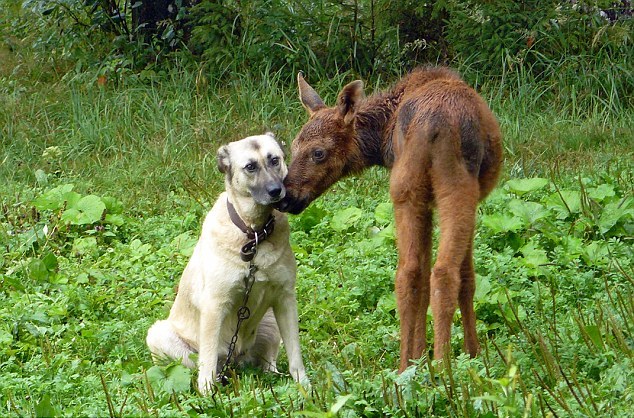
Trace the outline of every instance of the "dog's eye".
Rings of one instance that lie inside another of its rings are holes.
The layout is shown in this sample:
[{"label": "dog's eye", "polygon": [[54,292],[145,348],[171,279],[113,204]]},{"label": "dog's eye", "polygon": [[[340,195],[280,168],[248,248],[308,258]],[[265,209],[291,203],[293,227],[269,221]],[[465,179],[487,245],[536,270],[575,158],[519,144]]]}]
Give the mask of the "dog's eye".
[{"label": "dog's eye", "polygon": [[257,169],[257,164],[252,162],[253,163],[249,163],[244,167],[246,171],[251,172],[255,172]]},{"label": "dog's eye", "polygon": [[270,164],[273,166],[278,166],[280,162],[280,161],[279,157],[274,157],[270,160]]},{"label": "dog's eye", "polygon": [[320,149],[317,149],[313,151],[313,159],[315,162],[319,162],[323,161],[326,155],[324,150]]}]

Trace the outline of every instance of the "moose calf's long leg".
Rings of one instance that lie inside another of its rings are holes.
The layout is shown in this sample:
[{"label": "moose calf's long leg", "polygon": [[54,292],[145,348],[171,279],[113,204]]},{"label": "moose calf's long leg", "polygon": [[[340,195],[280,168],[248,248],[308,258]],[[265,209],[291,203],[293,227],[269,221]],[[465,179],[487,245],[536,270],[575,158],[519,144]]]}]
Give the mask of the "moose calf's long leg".
[{"label": "moose calf's long leg", "polygon": [[[449,347],[453,316],[457,307],[462,284],[461,275],[463,260],[467,257],[471,247],[479,192],[478,181],[466,174],[461,179],[459,173],[454,173],[453,181],[449,181],[445,178],[434,184],[434,188],[439,215],[440,227],[440,240],[437,259],[431,273],[431,302],[434,325],[434,359],[442,359]],[[467,291],[464,301],[471,298]]]},{"label": "moose calf's long leg", "polygon": [[413,208],[409,202],[404,204],[395,204],[395,217],[398,237],[397,242],[399,259],[395,281],[395,286],[398,311],[400,319],[400,362],[399,371],[403,371],[409,364],[410,359],[419,358],[425,348],[426,322],[426,312],[429,305],[429,272],[422,272],[422,263],[423,255],[430,252],[430,238],[421,238],[426,235],[431,235],[431,229],[422,227],[429,222],[413,215],[414,210],[418,212],[419,208]]},{"label": "moose calf's long leg", "polygon": [[426,312],[429,305],[429,290],[432,220],[431,212],[428,201],[421,197],[426,196],[428,187],[423,179],[417,179],[419,183],[414,185],[411,176],[401,177],[399,173],[406,170],[399,170],[399,163],[392,172],[390,193],[394,203],[395,219],[397,234],[397,243],[399,258],[395,281],[395,287],[398,311],[400,319],[400,362],[399,371],[403,371],[409,364],[409,359],[420,358],[426,346]]},{"label": "moose calf's long leg", "polygon": [[479,346],[477,338],[475,323],[476,318],[473,304],[473,300],[475,291],[475,274],[473,262],[473,238],[471,238],[469,248],[462,263],[461,270],[461,284],[459,296],[459,304],[461,312],[464,331],[464,337],[465,351],[469,353],[471,357],[475,357],[479,350]]},{"label": "moose calf's long leg", "polygon": [[426,349],[426,329],[427,315],[430,299],[430,281],[431,271],[432,249],[433,214],[431,209],[427,209],[422,216],[422,225],[421,234],[419,238],[421,242],[420,279],[422,286],[421,305],[416,320],[415,335],[416,347],[417,349],[414,353],[414,358],[420,358]]}]

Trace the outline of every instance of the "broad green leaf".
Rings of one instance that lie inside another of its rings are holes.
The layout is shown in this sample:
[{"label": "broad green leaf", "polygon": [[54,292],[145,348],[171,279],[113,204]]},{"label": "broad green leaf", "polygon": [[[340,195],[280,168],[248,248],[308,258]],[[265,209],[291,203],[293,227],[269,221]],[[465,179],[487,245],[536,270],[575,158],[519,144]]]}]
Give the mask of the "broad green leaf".
[{"label": "broad green leaf", "polygon": [[629,198],[626,202],[612,202],[605,205],[601,213],[598,223],[601,233],[606,233],[622,219],[634,217],[634,198]]},{"label": "broad green leaf", "polygon": [[12,287],[22,292],[26,291],[26,289],[24,285],[22,280],[17,276],[11,275],[0,275],[0,279],[5,287],[7,288]]},{"label": "broad green leaf", "polygon": [[80,284],[85,284],[89,283],[89,275],[86,273],[79,273],[75,278],[75,283]]},{"label": "broad green leaf", "polygon": [[152,248],[152,247],[149,243],[143,244],[141,240],[137,239],[132,240],[129,245],[130,247],[130,251],[136,256],[141,256],[149,254]]},{"label": "broad green leaf", "polygon": [[338,412],[353,395],[351,394],[347,394],[349,395],[342,396],[338,396],[336,402],[331,406],[330,411],[333,414],[337,414]]},{"label": "broad green leaf", "polygon": [[122,202],[113,197],[107,196],[103,196],[105,197],[101,197],[101,199],[105,206],[108,214],[114,215],[115,214],[121,214],[123,211],[124,207]]},{"label": "broad green leaf", "polygon": [[97,243],[95,237],[84,237],[75,239],[73,243],[72,250],[73,254],[81,256],[94,255],[98,252],[98,248]]},{"label": "broad green leaf", "polygon": [[486,302],[492,302],[488,300],[488,296],[491,289],[491,285],[489,279],[486,277],[481,277],[479,275],[476,279],[476,289],[474,297],[476,301],[481,303]]},{"label": "broad green leaf", "polygon": [[48,279],[49,273],[45,263],[39,259],[34,259],[29,263],[28,267],[29,277],[34,280],[39,281],[45,281]]},{"label": "broad green leaf", "polygon": [[105,205],[99,196],[89,195],[82,198],[73,205],[68,207],[64,212],[60,218],[64,221],[76,225],[88,225],[100,221],[103,214],[106,209]]},{"label": "broad green leaf", "polygon": [[66,306],[60,305],[52,305],[47,311],[47,315],[50,317],[65,317],[68,313]]},{"label": "broad green leaf", "polygon": [[150,383],[153,389],[157,391],[161,391],[163,387],[163,383],[166,378],[166,375],[162,367],[158,366],[159,365],[154,365],[145,371],[148,380]]},{"label": "broad green leaf", "polygon": [[600,329],[597,325],[588,325],[584,327],[584,329],[586,333],[593,343],[599,348],[603,348],[603,340]]},{"label": "broad green leaf", "polygon": [[[502,313],[507,319],[509,322],[514,323],[516,322],[516,316],[521,321],[526,319],[527,314],[525,308],[514,300],[512,309],[511,306],[508,302],[503,304]],[[515,309],[515,311],[512,310]]]},{"label": "broad green leaf", "polygon": [[171,245],[175,250],[185,256],[191,256],[197,242],[197,238],[193,236],[191,232],[187,231],[176,237],[172,240]]},{"label": "broad green leaf", "polygon": [[374,213],[376,221],[381,224],[387,224],[393,221],[394,217],[393,206],[391,202],[384,202],[377,205]]},{"label": "broad green leaf", "polygon": [[515,232],[524,227],[525,223],[522,219],[516,216],[512,216],[504,214],[494,213],[496,214],[486,215],[482,216],[482,223],[491,230],[495,233],[511,232]]},{"label": "broad green leaf", "polygon": [[534,241],[530,241],[524,246],[520,250],[523,256],[523,260],[526,266],[536,270],[540,268],[543,264],[547,264],[549,261],[545,250],[538,247]]},{"label": "broad green leaf", "polygon": [[125,224],[125,220],[123,216],[119,214],[111,214],[107,213],[105,217],[104,222],[108,224],[119,226],[121,226]]},{"label": "broad green leaf", "polygon": [[521,195],[544,188],[549,182],[546,178],[528,178],[526,179],[513,179],[506,182],[506,186],[510,191],[515,193]]},{"label": "broad green leaf", "polygon": [[333,217],[331,221],[331,225],[332,229],[338,232],[342,232],[355,224],[363,215],[362,210],[356,207],[350,207],[336,213]]},{"label": "broad green leaf", "polygon": [[395,379],[395,383],[396,383],[400,386],[405,386],[410,384],[411,380],[416,378],[416,368],[415,366],[411,366],[407,368]]},{"label": "broad green leaf", "polygon": [[606,199],[606,198],[615,196],[615,191],[613,185],[602,184],[595,188],[587,189],[587,196],[595,200],[600,202]]},{"label": "broad green leaf", "polygon": [[375,239],[380,239],[384,242],[390,242],[388,243],[394,242],[395,238],[395,227],[394,223],[391,223],[388,225],[375,235]]},{"label": "broad green leaf", "polygon": [[384,239],[377,239],[375,236],[371,238],[359,241],[355,247],[346,249],[346,256],[354,257],[356,253],[357,254],[365,254],[370,256],[374,255],[378,248],[382,247],[384,244]]},{"label": "broad green leaf", "polygon": [[320,208],[316,205],[310,205],[307,209],[302,212],[297,218],[301,229],[306,232],[310,231],[314,226],[320,223],[327,213],[326,211]]},{"label": "broad green leaf", "polygon": [[528,225],[534,224],[535,222],[548,216],[551,213],[541,204],[536,202],[524,201],[518,199],[514,199],[509,202],[509,208],[512,213],[520,218]]},{"label": "broad green leaf", "polygon": [[13,340],[13,335],[9,332],[0,329],[0,346],[5,347],[7,347]]},{"label": "broad green leaf", "polygon": [[191,373],[190,369],[180,364],[176,364],[169,366],[166,370],[166,378],[163,383],[163,389],[168,393],[180,393],[189,391],[191,380]]},{"label": "broad green leaf", "polygon": [[564,262],[568,262],[576,259],[582,254],[584,245],[583,240],[579,238],[572,235],[565,235],[561,237],[560,244],[561,250],[559,256]]},{"label": "broad green leaf", "polygon": [[44,210],[57,210],[62,208],[66,199],[65,195],[72,191],[74,184],[64,184],[48,191],[36,198],[33,204],[35,208],[41,211]]},{"label": "broad green leaf", "polygon": [[73,207],[82,197],[79,193],[72,191],[69,192],[64,194],[64,198],[66,203],[66,208],[71,207]]},{"label": "broad green leaf", "polygon": [[53,406],[50,399],[50,396],[47,392],[42,398],[35,406],[35,416],[39,418],[40,417],[54,417],[60,415],[59,411]]},{"label": "broad green leaf", "polygon": [[583,250],[582,256],[585,262],[590,266],[600,266],[606,263],[608,259],[609,253],[607,246],[604,242],[594,241],[584,247]]},{"label": "broad green leaf", "polygon": [[382,296],[379,300],[377,304],[377,309],[386,313],[388,313],[392,311],[396,311],[397,305],[395,295],[393,292],[388,292]]},{"label": "broad green leaf", "polygon": [[580,191],[572,190],[561,190],[560,193],[554,193],[548,196],[543,202],[547,207],[555,211],[557,214],[558,219],[565,219],[571,214],[579,213],[581,210],[581,195]]},{"label": "broad green leaf", "polygon": [[120,383],[122,387],[127,387],[132,385],[136,383],[135,382],[136,375],[131,374],[124,370],[121,373]]},{"label": "broad green leaf", "polygon": [[57,259],[53,253],[49,252],[43,257],[42,256],[42,260],[48,271],[52,272],[53,271],[57,270],[58,266],[58,262]]},{"label": "broad green leaf", "polygon": [[34,244],[40,240],[45,240],[46,236],[44,233],[43,228],[37,228],[33,227],[35,228],[30,228],[23,232],[18,235],[21,246],[23,249],[30,248]]}]

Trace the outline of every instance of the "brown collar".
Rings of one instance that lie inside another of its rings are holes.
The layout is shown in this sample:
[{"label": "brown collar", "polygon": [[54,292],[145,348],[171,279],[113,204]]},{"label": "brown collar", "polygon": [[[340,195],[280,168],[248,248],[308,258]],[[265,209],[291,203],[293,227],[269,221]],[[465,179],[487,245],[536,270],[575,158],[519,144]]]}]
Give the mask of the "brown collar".
[{"label": "brown collar", "polygon": [[272,213],[261,229],[255,230],[247,226],[237,213],[233,205],[232,205],[227,198],[227,207],[230,218],[234,225],[240,229],[246,235],[249,240],[241,249],[240,253],[242,261],[249,262],[255,257],[257,249],[257,245],[268,238],[274,232],[275,219]]}]

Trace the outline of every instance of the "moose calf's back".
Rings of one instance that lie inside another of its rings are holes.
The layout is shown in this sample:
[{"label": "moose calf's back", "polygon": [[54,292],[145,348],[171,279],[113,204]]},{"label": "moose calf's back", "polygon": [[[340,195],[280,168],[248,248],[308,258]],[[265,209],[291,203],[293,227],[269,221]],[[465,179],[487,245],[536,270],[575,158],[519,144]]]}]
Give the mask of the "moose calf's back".
[{"label": "moose calf's back", "polygon": [[[479,178],[480,190],[480,199],[486,197],[495,185],[500,171],[502,155],[501,133],[496,119],[483,99],[454,72],[444,68],[435,68],[431,70],[423,69],[415,70],[399,82],[393,90],[397,95],[401,95],[401,100],[394,114],[393,150],[395,160],[405,149],[407,153],[417,148],[425,150],[428,154],[420,157],[432,159],[429,163],[448,165],[447,169],[460,169],[460,164],[471,174]],[[411,167],[414,175],[416,167]]]}]

